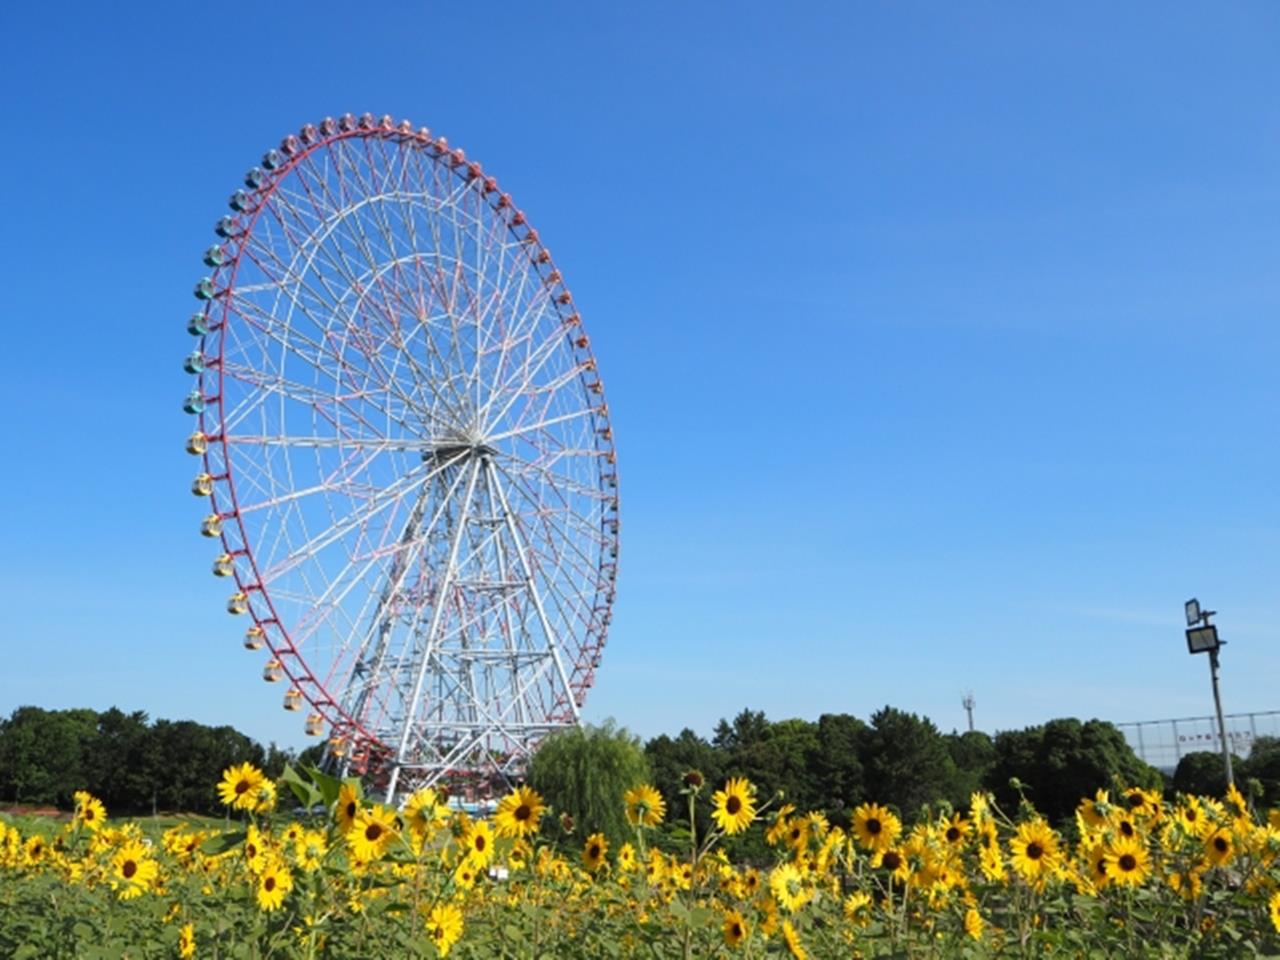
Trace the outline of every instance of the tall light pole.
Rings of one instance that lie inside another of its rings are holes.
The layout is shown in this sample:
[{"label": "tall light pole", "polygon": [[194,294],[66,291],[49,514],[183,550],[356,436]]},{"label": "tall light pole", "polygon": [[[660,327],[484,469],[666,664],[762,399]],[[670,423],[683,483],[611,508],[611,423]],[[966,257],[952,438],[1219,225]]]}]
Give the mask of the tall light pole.
[{"label": "tall light pole", "polygon": [[968,721],[968,732],[974,732],[973,711],[975,704],[975,700],[972,692],[967,692],[963,695],[962,704],[967,713]]},{"label": "tall light pole", "polygon": [[1209,622],[1216,611],[1201,610],[1198,600],[1193,598],[1184,605],[1187,625],[1186,636],[1189,653],[1193,654],[1209,652],[1211,681],[1227,783],[1233,786],[1234,780],[1231,753],[1226,732],[1219,687],[1219,662],[1218,651],[1224,642],[1219,639],[1216,627]]}]

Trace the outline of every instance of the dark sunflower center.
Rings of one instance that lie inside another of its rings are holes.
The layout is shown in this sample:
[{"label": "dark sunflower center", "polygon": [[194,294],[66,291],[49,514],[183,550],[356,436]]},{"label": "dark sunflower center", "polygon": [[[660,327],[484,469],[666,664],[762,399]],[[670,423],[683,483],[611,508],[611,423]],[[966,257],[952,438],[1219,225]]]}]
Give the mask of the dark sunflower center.
[{"label": "dark sunflower center", "polygon": [[275,889],[276,884],[276,880],[274,876],[269,875],[264,879],[263,886],[264,890],[269,893]]},{"label": "dark sunflower center", "polygon": [[485,850],[487,843],[485,836],[482,834],[477,834],[474,840],[475,849],[479,852],[483,852]]},{"label": "dark sunflower center", "polygon": [[246,780],[240,779],[235,786],[235,791],[236,795],[240,795],[246,792],[250,789],[250,783]]},{"label": "dark sunflower center", "polygon": [[532,811],[527,804],[522,804],[517,807],[514,813],[515,820],[520,821],[526,821],[530,819]]},{"label": "dark sunflower center", "polygon": [[741,808],[742,804],[740,798],[735,795],[730,795],[726,801],[726,810],[731,815],[736,815]]},{"label": "dark sunflower center", "polygon": [[1186,812],[1186,820],[1193,822],[1197,819],[1198,813],[1193,809],[1188,809]]},{"label": "dark sunflower center", "polygon": [[733,939],[741,939],[744,935],[742,926],[735,921],[731,927],[731,932]]},{"label": "dark sunflower center", "polygon": [[1136,869],[1137,863],[1136,858],[1131,854],[1126,853],[1119,858],[1118,864],[1123,871],[1128,872],[1132,871]]},{"label": "dark sunflower center", "polygon": [[946,831],[946,838],[948,842],[955,842],[961,837],[961,832],[957,827],[953,826]]},{"label": "dark sunflower center", "polygon": [[882,829],[881,821],[877,818],[871,817],[866,822],[866,828],[869,834],[879,834]]},{"label": "dark sunflower center", "polygon": [[1044,851],[1042,846],[1037,842],[1030,842],[1026,848],[1026,855],[1029,859],[1036,860],[1040,859],[1043,855]]},{"label": "dark sunflower center", "polygon": [[792,828],[790,835],[792,840],[798,839],[801,835],[801,830],[798,828]]},{"label": "dark sunflower center", "polygon": [[371,842],[376,842],[383,833],[383,829],[379,823],[371,823],[366,827],[365,834],[365,838]]},{"label": "dark sunflower center", "polygon": [[901,865],[901,858],[899,854],[893,851],[887,851],[882,858],[882,864],[886,869],[895,870]]},{"label": "dark sunflower center", "polygon": [[257,854],[257,849],[255,845],[251,843],[247,843],[245,848],[248,858],[253,859]]},{"label": "dark sunflower center", "polygon": [[1105,876],[1107,871],[1105,860],[1100,858],[1096,864],[1097,873],[1101,876]]},{"label": "dark sunflower center", "polygon": [[95,814],[92,808],[87,808],[84,813],[84,820],[89,821],[94,819]]},{"label": "dark sunflower center", "polygon": [[1131,837],[1135,834],[1135,829],[1132,823],[1128,821],[1122,821],[1120,827],[1120,832],[1127,837]]},{"label": "dark sunflower center", "polygon": [[1225,853],[1229,848],[1229,842],[1223,837],[1216,837],[1213,842],[1214,848],[1220,853]]},{"label": "dark sunflower center", "polygon": [[346,806],[345,811],[346,817],[349,819],[354,819],[357,809],[357,804],[353,801]]},{"label": "dark sunflower center", "polygon": [[134,860],[130,859],[124,862],[121,869],[122,876],[126,879],[130,879],[136,874],[138,867],[137,863]]},{"label": "dark sunflower center", "polygon": [[593,860],[599,858],[601,854],[600,846],[597,844],[592,844],[590,847],[588,852],[589,858]]}]

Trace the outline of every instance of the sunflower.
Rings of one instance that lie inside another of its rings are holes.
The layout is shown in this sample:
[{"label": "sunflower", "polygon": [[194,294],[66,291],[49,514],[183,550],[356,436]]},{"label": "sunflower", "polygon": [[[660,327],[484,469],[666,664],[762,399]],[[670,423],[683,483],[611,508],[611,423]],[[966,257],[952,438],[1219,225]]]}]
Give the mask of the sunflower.
[{"label": "sunflower", "polygon": [[629,823],[634,826],[650,828],[659,826],[666,814],[665,802],[656,788],[648,784],[643,784],[625,792],[624,798],[626,817]]},{"label": "sunflower", "polygon": [[275,809],[277,801],[277,789],[275,784],[271,779],[264,779],[257,789],[253,807],[254,811],[259,814],[270,813]]},{"label": "sunflower", "polygon": [[1228,787],[1225,797],[1226,804],[1233,817],[1237,817],[1246,818],[1250,816],[1247,802],[1234,783],[1230,783]]},{"label": "sunflower", "polygon": [[1270,920],[1275,930],[1280,933],[1280,891],[1276,891],[1271,897],[1268,903]]},{"label": "sunflower", "polygon": [[1045,821],[1039,818],[1019,825],[1015,837],[1010,841],[1011,861],[1015,871],[1029,883],[1039,889],[1056,870],[1059,864],[1060,851],[1056,834]]},{"label": "sunflower", "polygon": [[537,792],[527,787],[522,786],[516,788],[501,801],[494,816],[494,824],[500,837],[520,839],[537,833],[540,820],[545,809],[542,798]]},{"label": "sunflower", "polygon": [[665,881],[667,869],[666,862],[661,852],[655,848],[650,848],[648,855],[648,860],[645,866],[646,877],[651,886],[659,886]]},{"label": "sunflower", "polygon": [[308,873],[313,872],[319,868],[323,858],[327,852],[327,843],[325,834],[318,830],[304,830],[295,842],[294,851],[295,859],[299,868]]},{"label": "sunflower", "polygon": [[475,863],[477,867],[485,867],[492,861],[495,851],[492,829],[488,821],[471,821],[466,826],[459,840],[460,845],[465,852],[465,855]]},{"label": "sunflower", "polygon": [[846,898],[843,904],[843,913],[846,920],[856,927],[862,928],[871,924],[873,901],[868,893],[859,891],[851,894]]},{"label": "sunflower", "polygon": [[713,796],[714,809],[712,813],[713,818],[725,833],[731,835],[743,832],[755,819],[755,788],[746,778],[732,778],[726,782],[724,789],[716,792]]},{"label": "sunflower", "polygon": [[976,908],[971,906],[966,911],[963,922],[964,929],[967,935],[974,941],[980,941],[983,935],[985,923],[979,912]]},{"label": "sunflower", "polygon": [[1213,866],[1221,867],[1226,865],[1234,858],[1235,852],[1234,840],[1231,831],[1224,827],[1220,827],[1207,836],[1204,842],[1206,856]]},{"label": "sunflower", "polygon": [[776,811],[771,824],[768,828],[765,835],[766,842],[771,846],[776,845],[783,840],[789,827],[791,814],[795,812],[795,804],[787,803]]},{"label": "sunflower", "polygon": [[431,788],[421,788],[413,793],[406,802],[404,810],[407,822],[414,835],[420,838],[429,836],[446,822],[447,808],[440,800],[435,790]]},{"label": "sunflower", "polygon": [[899,848],[886,848],[875,852],[872,856],[871,864],[873,868],[882,868],[889,872],[893,879],[901,881],[907,880],[911,873],[911,864],[905,851]]},{"label": "sunflower", "polygon": [[901,823],[895,815],[886,809],[874,803],[865,803],[854,810],[852,828],[863,848],[870,850],[884,850],[892,846],[901,832]]},{"label": "sunflower", "polygon": [[183,960],[187,960],[194,955],[196,947],[194,932],[194,925],[189,922],[180,928],[178,946],[179,957]]},{"label": "sunflower", "polygon": [[293,886],[292,875],[284,863],[275,857],[269,857],[266,861],[256,883],[256,899],[261,910],[270,912],[278,909]]},{"label": "sunflower", "polygon": [[584,845],[582,854],[583,862],[587,870],[594,873],[603,866],[608,846],[605,836],[601,833],[596,833],[589,836]]},{"label": "sunflower", "polygon": [[1143,828],[1134,816],[1121,810],[1117,810],[1107,819],[1107,826],[1116,834],[1124,838],[1141,838],[1144,834]]},{"label": "sunflower", "polygon": [[1134,816],[1156,820],[1160,819],[1163,813],[1162,799],[1159,791],[1150,791],[1137,787],[1132,787],[1124,792],[1125,803]]},{"label": "sunflower", "polygon": [[971,794],[969,807],[971,818],[977,827],[991,817],[989,794],[976,791]]},{"label": "sunflower", "polygon": [[221,802],[234,809],[253,810],[258,801],[259,790],[266,778],[262,771],[246,761],[238,766],[231,766],[224,771],[222,780],[217,787]]},{"label": "sunflower", "polygon": [[749,934],[749,929],[741,913],[736,910],[730,910],[725,913],[722,930],[724,941],[728,946],[736,948],[742,946]]},{"label": "sunflower", "polygon": [[374,805],[359,810],[351,827],[345,834],[346,843],[357,858],[364,861],[371,861],[380,859],[396,836],[394,812],[380,805]]},{"label": "sunflower", "polygon": [[1103,826],[1106,820],[1106,814],[1110,809],[1110,805],[1108,791],[1098,788],[1093,799],[1085,798],[1080,801],[1076,811],[1077,819],[1081,826],[1082,833],[1086,830],[1095,830]]},{"label": "sunflower", "polygon": [[440,903],[431,910],[426,923],[427,932],[441,958],[447,956],[452,946],[461,938],[463,930],[463,915],[458,907],[450,903]]},{"label": "sunflower", "polygon": [[636,857],[635,850],[632,844],[628,842],[623,844],[619,850],[617,856],[618,868],[624,872],[632,872],[636,866]]},{"label": "sunflower", "polygon": [[941,836],[947,846],[954,849],[962,846],[972,831],[972,824],[959,813],[955,813],[950,819],[944,819],[939,827]]},{"label": "sunflower", "polygon": [[804,817],[790,820],[786,825],[786,830],[781,838],[787,847],[794,851],[802,850],[807,848],[809,839],[809,821]]},{"label": "sunflower", "polygon": [[1212,823],[1206,815],[1203,805],[1197,797],[1193,796],[1183,797],[1182,802],[1174,813],[1174,819],[1189,835],[1201,837],[1212,830]]},{"label": "sunflower", "polygon": [[453,876],[455,883],[460,889],[467,890],[471,889],[475,885],[477,878],[477,869],[475,863],[471,859],[465,858],[454,871]]},{"label": "sunflower", "polygon": [[29,838],[23,845],[23,863],[27,866],[33,866],[39,863],[47,851],[47,845],[44,837],[36,835]]},{"label": "sunflower", "polygon": [[1168,874],[1166,881],[1171,889],[1178,893],[1181,898],[1188,902],[1193,902],[1199,899],[1203,889],[1202,873],[1205,867],[1194,867],[1185,871],[1173,871]]},{"label": "sunflower", "polygon": [[73,819],[73,823],[81,824],[92,832],[96,832],[104,825],[106,818],[106,812],[102,802],[85,791],[77,791],[74,795],[76,807]]},{"label": "sunflower", "polygon": [[1101,842],[1094,842],[1085,849],[1086,874],[1088,882],[1093,890],[1099,890],[1110,884],[1111,876],[1108,865],[1108,848],[1106,844]]},{"label": "sunflower", "polygon": [[796,960],[808,960],[808,954],[801,943],[798,934],[790,920],[783,921],[783,937],[787,947],[792,957]]},{"label": "sunflower", "polygon": [[158,873],[158,866],[148,855],[147,848],[139,841],[127,841],[117,852],[110,863],[112,871],[110,881],[120,900],[128,900],[138,897],[152,885]]},{"label": "sunflower", "polygon": [[344,834],[350,830],[360,809],[360,792],[355,784],[344,783],[340,789],[335,811],[340,832]]},{"label": "sunflower", "polygon": [[806,886],[804,877],[794,863],[785,863],[775,868],[770,874],[769,887],[774,898],[783,909],[790,913],[794,913],[803,907],[813,894]]},{"label": "sunflower", "polygon": [[259,873],[265,864],[267,849],[267,842],[257,827],[251,824],[247,829],[242,849],[245,862],[251,872]]},{"label": "sunflower", "polygon": [[1149,854],[1145,844],[1137,840],[1121,838],[1109,845],[1106,854],[1106,871],[1111,880],[1118,885],[1139,886],[1144,882],[1149,872]]}]

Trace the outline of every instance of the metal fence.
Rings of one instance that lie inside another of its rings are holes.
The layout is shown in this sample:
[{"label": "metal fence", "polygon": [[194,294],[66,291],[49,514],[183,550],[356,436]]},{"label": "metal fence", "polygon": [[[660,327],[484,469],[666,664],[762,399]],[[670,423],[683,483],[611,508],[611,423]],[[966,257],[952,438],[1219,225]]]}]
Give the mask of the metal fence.
[{"label": "metal fence", "polygon": [[[1122,732],[1137,755],[1150,764],[1166,772],[1172,772],[1183,755],[1194,752],[1220,752],[1221,744],[1215,716],[1202,716],[1115,724]],[[1280,710],[1272,711],[1224,715],[1224,719],[1231,752],[1238,756],[1247,757],[1255,740],[1261,737],[1280,737]]]}]

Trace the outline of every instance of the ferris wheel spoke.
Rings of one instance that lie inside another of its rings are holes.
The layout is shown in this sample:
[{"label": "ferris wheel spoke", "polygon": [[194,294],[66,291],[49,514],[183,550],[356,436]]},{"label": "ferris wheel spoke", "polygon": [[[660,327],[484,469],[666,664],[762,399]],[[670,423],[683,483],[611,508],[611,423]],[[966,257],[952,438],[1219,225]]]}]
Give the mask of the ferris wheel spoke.
[{"label": "ferris wheel spoke", "polygon": [[264,573],[263,580],[265,584],[287,573],[295,567],[377,516],[428,481],[430,474],[415,475],[412,471],[405,477],[378,492],[363,502],[360,510],[349,514],[341,520],[337,521],[317,536],[300,545],[283,560],[278,568]]},{"label": "ferris wheel spoke", "polygon": [[[504,493],[502,485],[496,478],[493,463],[485,461],[487,477],[502,507],[503,518],[513,542],[516,546],[516,556],[521,569],[529,584],[530,597],[546,636],[550,651],[555,661],[557,671],[566,691],[572,690],[568,674],[565,669],[561,656],[560,646],[563,642],[563,638],[553,630],[544,607],[533,570],[530,565],[526,548]],[[578,709],[576,703],[573,703],[573,717],[578,717]]]}]

